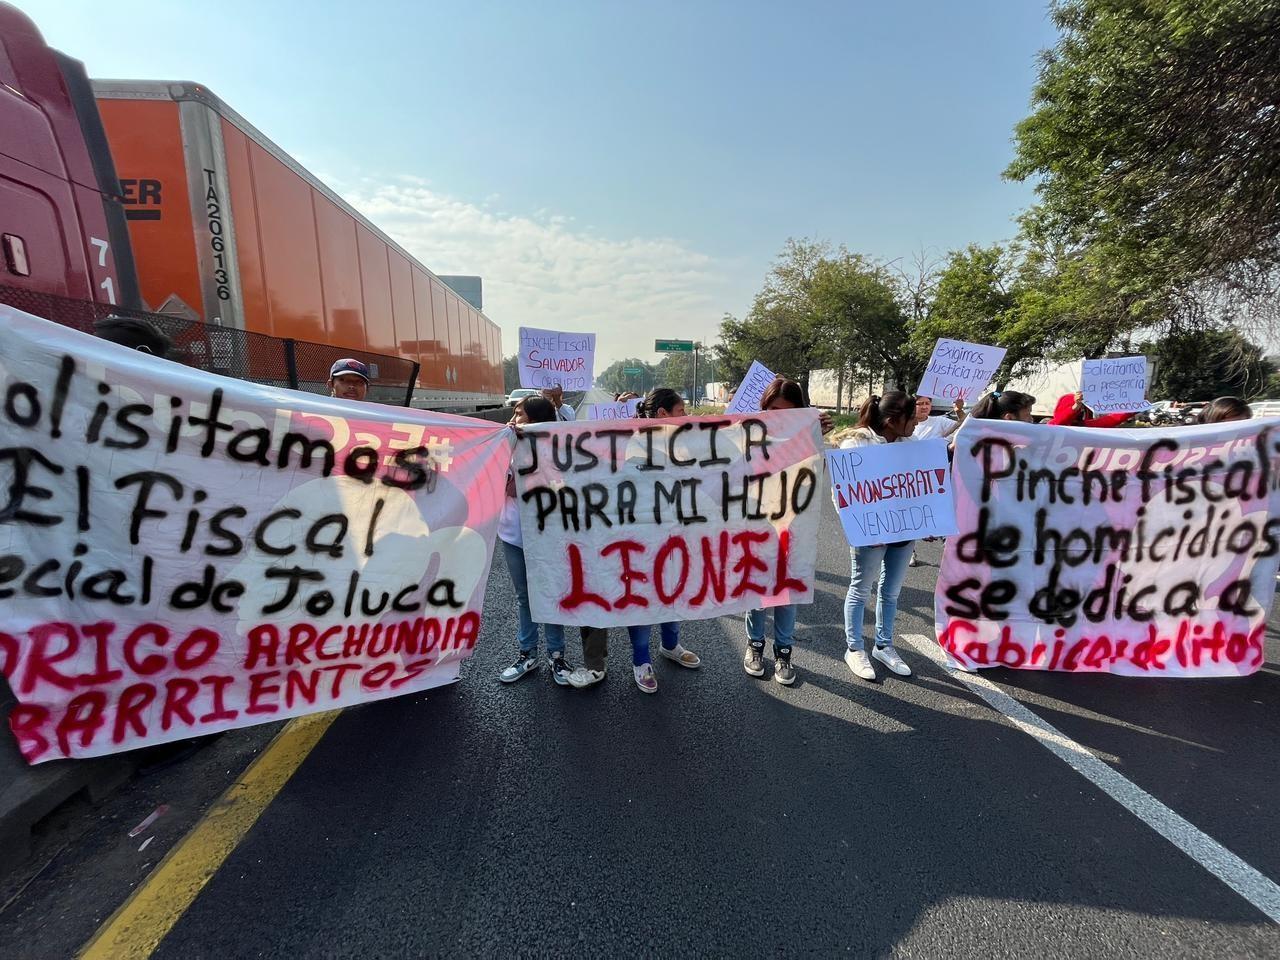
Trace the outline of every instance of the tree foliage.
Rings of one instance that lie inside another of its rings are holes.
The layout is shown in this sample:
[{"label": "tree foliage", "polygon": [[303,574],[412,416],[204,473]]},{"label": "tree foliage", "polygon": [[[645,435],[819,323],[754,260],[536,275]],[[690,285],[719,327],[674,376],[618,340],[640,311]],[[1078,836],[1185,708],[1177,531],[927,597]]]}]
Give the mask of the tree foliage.
[{"label": "tree foliage", "polygon": [[813,279],[830,248],[826,243],[802,239],[788,239],[782,252],[772,266],[746,317],[742,321],[727,315],[721,325],[721,339],[715,358],[735,381],[741,378],[755,359],[776,371],[807,384],[809,372],[823,353],[823,343],[812,298]]},{"label": "tree foliage", "polygon": [[1233,329],[1174,333],[1139,348],[1155,365],[1155,374],[1148,393],[1151,398],[1169,398],[1184,401],[1207,401],[1216,397],[1232,395],[1250,399],[1260,397],[1274,396],[1277,387],[1275,364],[1263,356],[1261,349]]},{"label": "tree foliage", "polygon": [[1248,297],[1271,290],[1280,258],[1280,3],[1269,0],[1064,0],[1050,9],[1062,36],[1056,46],[1044,54],[1030,114],[1016,129],[1017,155],[1005,174],[1016,180],[1037,179],[1038,204],[1024,217],[1024,227],[1033,241],[1075,249],[1091,248],[1108,261],[1122,304],[1139,313],[1154,307],[1200,319],[1223,319],[1204,308],[1230,306],[1233,298],[1207,297],[1207,291],[1234,291]]},{"label": "tree foliage", "polygon": [[922,365],[905,350],[911,328],[895,280],[884,266],[841,248],[836,255],[822,259],[814,273],[811,290],[815,326],[820,335],[815,361],[823,366],[848,368],[851,375],[859,373],[882,374],[888,382],[904,388],[913,387],[922,370]]}]

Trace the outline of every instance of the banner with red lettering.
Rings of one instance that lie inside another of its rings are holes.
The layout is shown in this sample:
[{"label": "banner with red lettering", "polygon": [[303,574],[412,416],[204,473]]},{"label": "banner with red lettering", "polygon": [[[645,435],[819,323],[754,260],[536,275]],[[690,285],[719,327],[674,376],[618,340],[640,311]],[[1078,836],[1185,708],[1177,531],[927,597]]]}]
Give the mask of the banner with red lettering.
[{"label": "banner with red lettering", "polygon": [[18,700],[9,723],[28,762],[91,756],[408,693],[454,681],[475,646],[511,447],[507,428],[469,419],[290,392],[217,376],[133,351],[0,306],[5,345],[0,367],[0,666]]},{"label": "banner with red lettering", "polygon": [[532,615],[537,622],[597,626],[632,625],[707,618],[763,607],[812,602],[818,526],[826,489],[817,411],[798,409],[748,415],[525,426],[512,461],[517,485]]},{"label": "banner with red lettering", "polygon": [[1274,597],[1280,541],[1280,420],[1257,420],[1161,430],[1068,428],[969,418],[956,437],[953,476],[959,533],[948,541],[935,596],[937,640],[963,669],[995,667],[1154,676],[1201,677],[1251,675],[1263,664],[1266,618]]}]

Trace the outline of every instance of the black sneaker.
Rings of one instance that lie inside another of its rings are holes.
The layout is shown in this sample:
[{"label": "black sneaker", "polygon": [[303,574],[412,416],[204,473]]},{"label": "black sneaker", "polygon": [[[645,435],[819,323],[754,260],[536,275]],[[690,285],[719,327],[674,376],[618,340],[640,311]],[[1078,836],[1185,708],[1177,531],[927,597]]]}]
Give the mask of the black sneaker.
[{"label": "black sneaker", "polygon": [[569,677],[575,672],[573,666],[566,661],[564,654],[560,652],[551,656],[548,661],[553,680],[559,685],[574,686]]},{"label": "black sneaker", "polygon": [[763,641],[753,641],[749,640],[744,657],[743,663],[744,669],[749,675],[756,677],[764,676],[765,671],[763,653],[764,645]]},{"label": "black sneaker", "polygon": [[505,683],[513,683],[521,679],[528,674],[536,670],[539,664],[535,651],[521,651],[514,663],[504,669],[500,675],[500,680]]},{"label": "black sneaker", "polygon": [[791,647],[779,647],[774,645],[774,680],[783,685],[792,685],[796,677],[795,671],[791,663]]}]

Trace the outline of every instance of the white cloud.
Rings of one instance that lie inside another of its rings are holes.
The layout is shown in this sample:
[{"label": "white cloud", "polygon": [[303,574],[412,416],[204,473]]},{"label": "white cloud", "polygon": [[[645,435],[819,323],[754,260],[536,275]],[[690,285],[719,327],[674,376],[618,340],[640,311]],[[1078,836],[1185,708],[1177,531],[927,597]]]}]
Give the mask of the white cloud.
[{"label": "white cloud", "polygon": [[724,268],[712,258],[666,238],[609,239],[575,226],[571,218],[544,210],[531,217],[501,212],[492,196],[483,207],[449,197],[430,188],[424,180],[406,177],[391,181],[361,181],[341,191],[345,199],[437,274],[477,274],[483,277],[485,313],[502,327],[504,352],[513,353],[519,325],[598,333],[597,372],[614,360],[630,356],[659,359],[653,352],[654,337],[714,339],[727,300]]}]

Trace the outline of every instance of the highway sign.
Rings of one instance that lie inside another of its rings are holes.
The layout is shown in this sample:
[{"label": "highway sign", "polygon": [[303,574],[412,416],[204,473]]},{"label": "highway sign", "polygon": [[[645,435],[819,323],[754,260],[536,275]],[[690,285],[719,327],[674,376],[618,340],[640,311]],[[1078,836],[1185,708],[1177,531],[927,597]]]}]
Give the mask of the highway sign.
[{"label": "highway sign", "polygon": [[655,352],[664,352],[668,353],[677,352],[693,352],[695,344],[691,341],[679,340],[655,340]]}]

